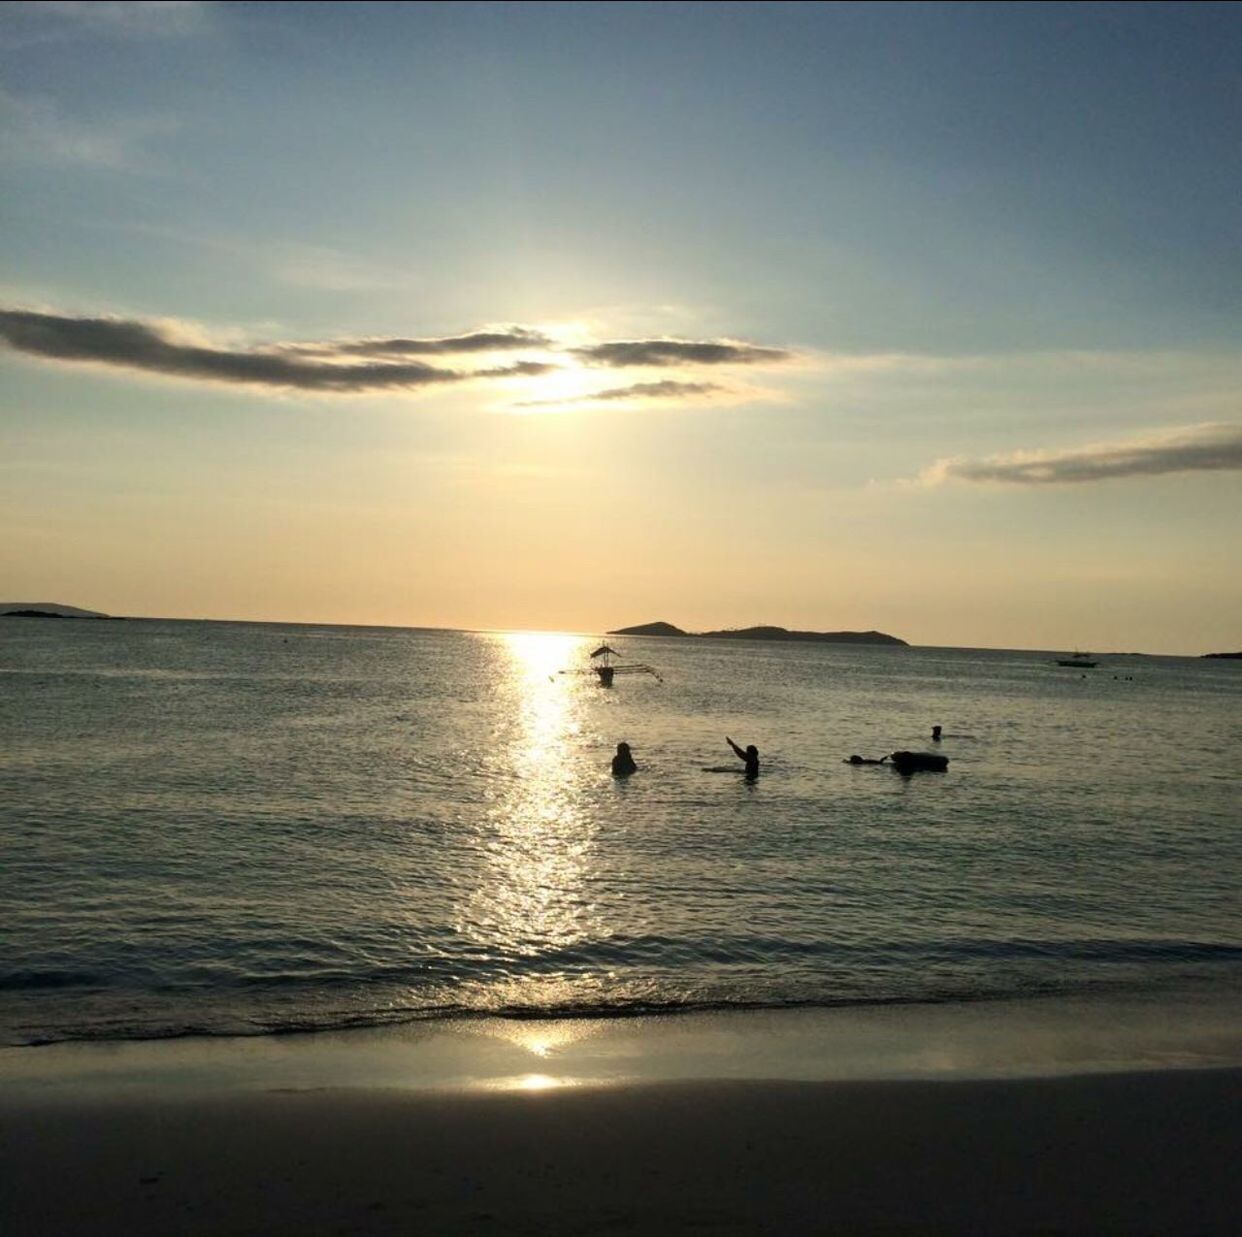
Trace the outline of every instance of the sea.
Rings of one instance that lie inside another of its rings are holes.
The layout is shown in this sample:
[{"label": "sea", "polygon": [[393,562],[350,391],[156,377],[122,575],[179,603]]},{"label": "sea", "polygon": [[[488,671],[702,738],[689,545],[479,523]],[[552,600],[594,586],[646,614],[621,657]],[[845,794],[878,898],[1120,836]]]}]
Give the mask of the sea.
[{"label": "sea", "polygon": [[[650,664],[660,675],[619,675],[610,689],[586,672],[601,635],[206,622],[5,619],[0,625],[0,1043],[7,1045],[327,1031],[446,1019],[613,1019],[708,1010],[970,1005],[1061,997],[1184,1000],[1242,988],[1242,661],[1108,654],[1095,669],[1061,668],[1052,652],[613,637],[622,662]],[[901,750],[934,750],[950,758],[942,774],[845,763]],[[748,783],[725,738],[760,748],[761,774]],[[609,761],[619,741],[630,743],[639,771],[614,779]]]}]

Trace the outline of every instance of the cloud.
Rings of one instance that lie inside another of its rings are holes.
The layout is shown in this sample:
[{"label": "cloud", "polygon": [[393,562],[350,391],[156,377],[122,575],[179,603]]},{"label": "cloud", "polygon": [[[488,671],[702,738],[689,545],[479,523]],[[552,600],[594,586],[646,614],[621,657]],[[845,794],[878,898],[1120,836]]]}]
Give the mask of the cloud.
[{"label": "cloud", "polygon": [[671,379],[665,379],[659,383],[634,383],[629,386],[611,386],[603,391],[587,391],[580,395],[572,395],[553,400],[525,400],[513,406],[522,409],[542,409],[568,404],[595,404],[602,401],[621,400],[690,400],[702,395],[712,395],[716,391],[724,391],[728,388],[715,383],[676,383]]},{"label": "cloud", "polygon": [[573,349],[574,354],[587,363],[615,367],[683,365],[753,364],[782,362],[791,358],[789,351],[735,341],[690,341],[670,339],[640,339],[603,342]]},{"label": "cloud", "polygon": [[178,125],[169,117],[122,117],[83,123],[67,117],[52,98],[44,96],[15,94],[0,88],[0,155],[43,164],[64,164],[112,170],[140,168],[145,161],[141,147],[148,139],[174,131]]},{"label": "cloud", "polygon": [[248,246],[233,240],[198,237],[182,231],[173,238],[206,248],[231,252],[266,266],[275,278],[296,287],[332,292],[348,293],[407,288],[413,282],[407,271],[385,263],[369,260],[328,247],[315,245],[270,243]]},{"label": "cloud", "polygon": [[589,402],[612,401],[634,399],[688,399],[727,390],[716,383],[694,383],[671,380],[636,383],[623,387],[611,388],[572,397],[519,402],[516,407],[544,407],[564,405],[573,405]]},{"label": "cloud", "polygon": [[525,348],[550,348],[553,342],[543,333],[525,328],[514,326],[498,330],[473,332],[463,335],[439,338],[405,339],[401,338],[361,340],[332,346],[338,354],[370,356],[431,355],[498,351]]},{"label": "cloud", "polygon": [[[253,344],[244,332],[208,332],[186,321],[141,319],[116,315],[76,315],[0,302],[0,343],[46,363],[105,367],[122,372],[278,391],[301,391],[333,394],[402,391],[473,381],[536,379],[555,371],[585,377],[580,354],[615,344],[585,345],[576,331],[567,339],[521,324],[491,325],[447,336],[389,336],[302,341],[285,339]],[[668,377],[569,395],[564,382],[531,390],[533,397],[516,408],[633,400],[686,401],[730,390],[713,382],[687,381],[673,365]],[[786,353],[747,345],[656,340],[683,361],[682,348]]]},{"label": "cloud", "polygon": [[1084,483],[1140,476],[1154,476],[1181,472],[1242,470],[1242,425],[1210,423],[1170,430],[1141,439],[1093,445],[1075,450],[1020,452],[978,460],[942,459],[923,472],[919,480],[933,486],[951,480],[1031,486]]},{"label": "cloud", "polygon": [[670,380],[657,381],[633,384],[625,387],[606,389],[592,394],[589,398],[604,401],[633,398],[683,398],[700,396],[725,389],[715,383],[693,383]]},{"label": "cloud", "polygon": [[137,219],[95,221],[97,226],[153,238],[161,242],[196,248],[213,255],[223,255],[253,268],[261,268],[274,278],[295,287],[342,293],[396,290],[408,290],[417,285],[417,277],[407,264],[374,259],[325,245],[294,242],[268,237],[252,240],[235,235],[194,229],[183,224],[157,223]]},{"label": "cloud", "polygon": [[544,362],[520,361],[510,365],[472,372],[465,375],[467,377],[507,377],[516,376],[523,377],[544,375],[562,368],[553,363]]},{"label": "cloud", "polygon": [[0,45],[15,47],[62,41],[84,36],[136,39],[179,37],[194,34],[204,26],[210,5],[196,0],[78,0],[38,0],[5,4],[3,21],[0,25]]},{"label": "cloud", "polygon": [[523,361],[513,365],[477,371],[459,371],[431,366],[419,361],[341,362],[335,353],[304,357],[278,345],[261,348],[213,347],[191,328],[178,323],[153,323],[110,317],[75,317],[17,309],[0,309],[0,338],[16,350],[49,361],[89,363],[185,379],[279,389],[334,393],[353,393],[408,389],[472,379],[538,375],[555,367],[548,363]]}]

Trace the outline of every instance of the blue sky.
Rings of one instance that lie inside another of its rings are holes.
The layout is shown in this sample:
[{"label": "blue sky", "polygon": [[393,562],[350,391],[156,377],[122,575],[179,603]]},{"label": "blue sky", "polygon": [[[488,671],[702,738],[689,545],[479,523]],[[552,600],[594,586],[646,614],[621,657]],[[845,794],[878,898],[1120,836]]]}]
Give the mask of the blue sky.
[{"label": "blue sky", "polygon": [[[8,4],[0,18],[0,163],[4,176],[3,380],[5,592],[135,613],[587,629],[662,617],[693,627],[765,621],[823,628],[880,627],[920,643],[1149,648],[1191,652],[1239,644],[1237,571],[1242,190],[1239,10],[1233,5]],[[542,346],[483,350],[461,338],[517,327]],[[349,391],[340,367],[368,357]]]}]

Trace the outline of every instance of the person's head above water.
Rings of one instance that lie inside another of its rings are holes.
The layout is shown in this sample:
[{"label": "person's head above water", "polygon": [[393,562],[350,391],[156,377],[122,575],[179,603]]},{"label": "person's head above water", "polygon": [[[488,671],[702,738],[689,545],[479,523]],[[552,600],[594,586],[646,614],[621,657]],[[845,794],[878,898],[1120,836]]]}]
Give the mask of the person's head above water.
[{"label": "person's head above water", "polygon": [[759,754],[757,746],[750,744],[745,749],[747,756],[753,757],[757,757]]},{"label": "person's head above water", "polygon": [[626,776],[637,771],[637,765],[633,757],[628,742],[618,742],[616,749],[616,754],[612,757],[611,766],[614,776]]}]

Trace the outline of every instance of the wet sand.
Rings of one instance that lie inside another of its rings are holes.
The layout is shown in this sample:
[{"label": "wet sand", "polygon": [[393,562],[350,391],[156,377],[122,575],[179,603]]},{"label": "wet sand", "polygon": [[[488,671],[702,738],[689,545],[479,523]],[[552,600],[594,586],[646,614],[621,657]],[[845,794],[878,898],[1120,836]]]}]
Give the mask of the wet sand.
[{"label": "wet sand", "polygon": [[88,1088],[83,1097],[22,1095],[1,1101],[4,1170],[3,1231],[33,1237],[117,1234],[678,1233],[1077,1233],[1233,1234],[1242,1208],[1242,1070],[1172,1070],[1154,1073],[984,1081],[766,1082],[675,1082],[499,1091],[352,1089],[114,1091]]},{"label": "wet sand", "polygon": [[987,1005],[740,1013],[627,1020],[480,1020],[305,1035],[57,1045],[0,1050],[0,1232],[28,1237],[255,1235],[813,1233],[854,1234],[1233,1234],[1242,1210],[1242,1048],[1235,1000],[1185,998],[1177,1002],[1012,1002]]}]

